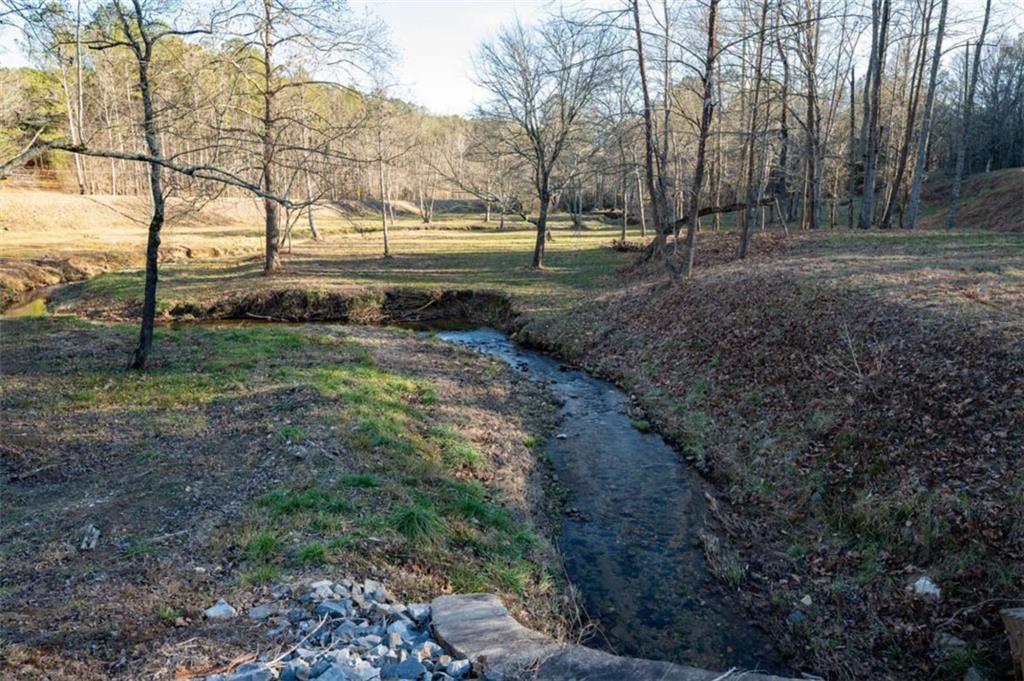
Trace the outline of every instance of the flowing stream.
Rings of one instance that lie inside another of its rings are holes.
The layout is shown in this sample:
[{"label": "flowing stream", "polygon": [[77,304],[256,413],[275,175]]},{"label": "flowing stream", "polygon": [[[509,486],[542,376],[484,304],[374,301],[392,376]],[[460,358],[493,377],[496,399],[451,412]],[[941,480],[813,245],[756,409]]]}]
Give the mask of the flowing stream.
[{"label": "flowing stream", "polygon": [[557,540],[570,581],[579,589],[588,616],[597,622],[599,631],[585,643],[617,654],[674,661],[712,669],[739,668],[781,673],[783,666],[767,635],[748,620],[744,609],[709,571],[698,534],[705,526],[707,514],[701,481],[687,469],[677,453],[656,434],[637,431],[627,413],[627,397],[612,384],[566,368],[551,357],[523,349],[502,333],[489,329],[437,332],[437,337],[503,359],[535,380],[546,384],[560,402],[560,427],[548,446],[558,481],[567,489],[567,513]]}]

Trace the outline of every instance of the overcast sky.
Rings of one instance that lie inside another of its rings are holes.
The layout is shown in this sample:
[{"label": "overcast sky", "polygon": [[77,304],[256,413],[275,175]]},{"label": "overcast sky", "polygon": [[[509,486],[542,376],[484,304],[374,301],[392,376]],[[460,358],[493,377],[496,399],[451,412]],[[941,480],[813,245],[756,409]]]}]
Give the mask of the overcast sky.
[{"label": "overcast sky", "polygon": [[469,114],[474,102],[481,98],[472,81],[472,57],[478,45],[502,24],[518,16],[527,23],[542,13],[552,3],[541,0],[366,0],[352,4],[357,7],[365,4],[388,25],[392,41],[400,59],[395,69],[396,88],[394,94],[426,107],[435,113],[450,114]]}]

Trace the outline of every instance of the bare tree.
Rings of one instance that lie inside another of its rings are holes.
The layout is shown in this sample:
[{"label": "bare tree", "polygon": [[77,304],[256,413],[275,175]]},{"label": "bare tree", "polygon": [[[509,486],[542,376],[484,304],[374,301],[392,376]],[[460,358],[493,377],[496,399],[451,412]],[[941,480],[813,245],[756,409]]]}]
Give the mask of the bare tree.
[{"label": "bare tree", "polygon": [[913,177],[908,210],[907,227],[913,229],[916,225],[922,183],[925,172],[929,145],[929,138],[932,122],[933,106],[942,52],[942,45],[945,28],[948,5],[948,0],[940,0],[941,2],[928,88],[925,99],[915,167]]},{"label": "bare tree", "polygon": [[[308,146],[310,137],[290,129],[311,125],[301,106],[302,98],[287,98],[289,93],[316,85],[346,88],[350,79],[378,68],[386,54],[380,42],[385,32],[379,22],[355,15],[344,0],[248,0],[229,5],[230,18],[227,24],[233,37],[228,44],[230,60],[257,106],[238,108],[242,121],[234,130],[233,143],[253,156],[259,169],[261,189],[268,194],[286,194],[306,175],[305,163],[311,153],[327,153],[325,149]],[[270,274],[281,268],[279,251],[282,241],[278,203],[265,199],[265,273]]]},{"label": "bare tree", "polygon": [[532,262],[534,268],[542,268],[548,229],[548,217],[554,192],[553,174],[559,159],[580,129],[585,111],[604,82],[606,55],[610,48],[610,33],[554,15],[534,29],[528,29],[518,20],[500,30],[495,38],[482,46],[476,61],[477,82],[489,93],[489,99],[480,109],[479,116],[493,122],[500,130],[502,144],[506,151],[520,156],[529,165],[539,206],[536,221],[536,238]]},{"label": "bare tree", "polygon": [[947,218],[947,228],[955,229],[959,205],[964,172],[967,138],[971,130],[975,94],[979,77],[982,49],[985,42],[991,11],[991,0],[986,0],[984,16],[980,35],[975,47],[973,61],[972,72],[963,108],[956,157],[956,162]]}]

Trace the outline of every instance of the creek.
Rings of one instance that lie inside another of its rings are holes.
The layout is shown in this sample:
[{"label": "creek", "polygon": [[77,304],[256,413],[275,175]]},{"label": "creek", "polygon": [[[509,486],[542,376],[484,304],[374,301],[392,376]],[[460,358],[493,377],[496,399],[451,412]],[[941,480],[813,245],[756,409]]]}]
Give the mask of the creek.
[{"label": "creek", "polygon": [[738,598],[709,570],[699,533],[710,525],[702,481],[659,435],[638,429],[628,414],[628,397],[613,385],[580,371],[570,370],[552,357],[524,349],[502,333],[491,329],[437,332],[437,337],[506,361],[533,380],[545,384],[560,404],[559,427],[547,446],[557,480],[566,491],[566,513],[557,541],[569,579],[579,592],[587,616],[598,624],[595,632],[583,643],[622,655],[665,660],[713,669],[744,668],[778,673],[785,670],[767,634],[751,622]]}]

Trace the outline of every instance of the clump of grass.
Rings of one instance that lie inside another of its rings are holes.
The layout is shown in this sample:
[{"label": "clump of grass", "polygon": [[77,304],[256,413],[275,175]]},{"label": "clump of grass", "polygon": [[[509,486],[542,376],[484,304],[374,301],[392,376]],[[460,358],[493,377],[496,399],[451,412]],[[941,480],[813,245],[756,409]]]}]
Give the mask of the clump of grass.
[{"label": "clump of grass", "polygon": [[281,574],[281,569],[277,565],[269,564],[264,564],[245,571],[240,575],[239,582],[242,587],[256,586],[270,583],[278,580]]},{"label": "clump of grass", "polygon": [[294,443],[302,443],[306,438],[304,431],[299,426],[291,425],[284,425],[273,436],[274,441],[279,444]]},{"label": "clump of grass", "polygon": [[484,468],[484,460],[478,451],[459,433],[449,426],[442,426],[429,429],[429,435],[439,444],[444,464],[451,469],[466,468],[472,470],[479,470]]},{"label": "clump of grass", "polygon": [[650,422],[644,419],[630,419],[631,426],[638,431],[642,433],[646,433],[651,432],[652,428]]},{"label": "clump of grass", "polygon": [[367,474],[352,474],[344,476],[341,480],[341,483],[346,486],[358,488],[376,488],[382,485],[380,478],[372,474]]},{"label": "clump of grass", "polygon": [[277,537],[272,533],[268,531],[262,531],[256,535],[247,543],[245,548],[247,556],[250,560],[260,562],[269,562],[279,555],[282,547]]},{"label": "clump of grass", "polygon": [[317,542],[311,542],[301,547],[296,553],[295,558],[299,563],[310,566],[326,564],[328,558],[327,549],[324,544]]},{"label": "clump of grass", "polygon": [[432,541],[445,530],[446,526],[444,522],[433,509],[422,503],[403,505],[397,508],[389,518],[389,526],[410,541]]},{"label": "clump of grass", "polygon": [[182,610],[166,604],[161,603],[156,605],[155,610],[157,615],[162,622],[173,622],[175,621],[184,614]]},{"label": "clump of grass", "polygon": [[349,500],[322,487],[314,486],[303,490],[285,489],[276,489],[257,498],[256,504],[266,510],[271,517],[280,517],[312,512],[341,513],[351,512],[354,508]]}]

